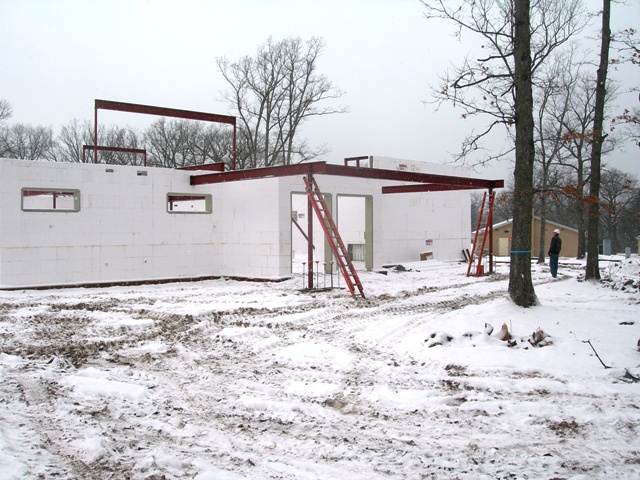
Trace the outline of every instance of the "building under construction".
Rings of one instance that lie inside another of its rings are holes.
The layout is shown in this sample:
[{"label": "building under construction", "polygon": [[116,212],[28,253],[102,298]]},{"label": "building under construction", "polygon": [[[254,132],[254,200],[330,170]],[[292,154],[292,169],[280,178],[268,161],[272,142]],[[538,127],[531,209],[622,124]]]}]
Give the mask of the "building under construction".
[{"label": "building under construction", "polygon": [[339,164],[313,162],[287,166],[225,171],[221,163],[187,170],[83,163],[79,164],[0,159],[0,289],[79,285],[91,285],[229,277],[260,280],[279,280],[303,273],[312,289],[316,271],[339,273],[353,292],[362,293],[354,268],[373,270],[388,264],[419,260],[422,255],[445,261],[461,259],[469,245],[471,189],[492,190],[503,187],[503,181],[477,179],[459,175],[460,169],[435,164],[372,156],[345,159]]}]

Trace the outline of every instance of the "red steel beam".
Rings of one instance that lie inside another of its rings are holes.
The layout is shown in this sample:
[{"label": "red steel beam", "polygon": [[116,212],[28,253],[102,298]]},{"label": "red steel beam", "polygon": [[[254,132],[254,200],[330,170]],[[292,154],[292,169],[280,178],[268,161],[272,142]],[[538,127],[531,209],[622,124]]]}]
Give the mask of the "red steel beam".
[{"label": "red steel beam", "polygon": [[443,191],[468,190],[481,188],[483,187],[469,186],[448,185],[440,184],[418,184],[414,185],[382,186],[382,194],[411,193]]},{"label": "red steel beam", "polygon": [[136,154],[142,154],[144,158],[144,166],[146,166],[147,160],[147,153],[146,149],[140,149],[120,147],[98,146],[97,147],[90,145],[83,145],[83,158],[81,162],[86,163],[86,158],[85,154],[87,150],[93,150],[115,152],[131,153]]},{"label": "red steel beam", "polygon": [[[367,168],[352,167],[329,164],[325,162],[312,162],[301,164],[260,168],[211,174],[195,175],[191,177],[190,185],[196,185],[253,179],[313,174],[317,174],[409,182],[430,185],[415,185],[407,187],[424,188],[431,186],[431,190],[414,190],[418,191],[430,191],[468,189],[503,188],[504,180],[489,180],[401,171]],[[398,187],[382,187],[386,188],[400,188]]]},{"label": "red steel beam", "polygon": [[205,196],[203,195],[187,195],[178,194],[174,195],[168,195],[168,201],[171,202],[184,201],[201,200],[205,198]]},{"label": "red steel beam", "polygon": [[169,108],[128,103],[95,99],[95,109],[108,110],[135,113],[196,120],[236,125],[236,117],[230,116]]},{"label": "red steel beam", "polygon": [[[233,170],[235,170],[236,162],[236,118],[232,116],[185,110],[145,105],[95,99],[94,123],[94,145],[98,144],[98,109],[152,115],[178,118],[228,124],[233,126]],[[97,163],[97,153],[96,151],[94,162]]]},{"label": "red steel beam", "polygon": [[429,183],[467,187],[480,188],[500,188],[504,185],[504,180],[491,180],[477,179],[466,177],[461,177],[420,173],[395,170],[390,170],[370,168],[358,168],[327,164],[325,171],[321,172],[328,175],[345,176],[364,178],[388,180],[421,183]]},{"label": "red steel beam", "polygon": [[238,170],[211,174],[195,175],[191,176],[190,184],[195,185],[230,182],[242,180],[301,175],[320,173],[324,173],[326,166],[326,162],[312,162],[308,163],[283,166],[267,167],[244,170]]},{"label": "red steel beam", "polygon": [[176,168],[179,170],[188,170],[199,171],[203,170],[221,172],[225,171],[224,170],[225,165],[222,161],[217,163],[197,165],[182,167]]},{"label": "red steel beam", "polygon": [[41,190],[34,190],[26,189],[22,191],[22,196],[25,197],[37,196],[46,195],[51,195],[53,194],[59,196],[73,196],[75,192],[67,191],[61,191],[57,189],[53,188],[48,190],[45,189]]}]

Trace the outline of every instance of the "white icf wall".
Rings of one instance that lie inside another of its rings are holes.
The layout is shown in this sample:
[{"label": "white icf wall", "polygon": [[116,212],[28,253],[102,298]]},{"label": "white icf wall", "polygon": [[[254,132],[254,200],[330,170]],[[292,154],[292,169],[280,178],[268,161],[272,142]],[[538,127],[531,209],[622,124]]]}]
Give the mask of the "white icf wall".
[{"label": "white icf wall", "polygon": [[[463,259],[462,249],[468,248],[468,236],[471,220],[470,216],[471,196],[469,190],[456,190],[458,191],[386,194],[380,210],[376,215],[380,223],[380,233],[385,250],[379,253],[384,257],[391,255],[385,262],[407,261],[418,260],[422,252],[431,252],[432,258],[445,261]],[[372,168],[461,177],[469,176],[468,168],[376,156],[369,159]]]},{"label": "white icf wall", "polygon": [[[373,268],[378,269],[384,265],[420,260],[420,253],[431,252],[432,258],[444,261],[455,261],[463,258],[462,249],[468,248],[470,225],[470,192],[464,191],[388,194],[381,194],[382,186],[400,184],[396,181],[315,175],[320,191],[327,196],[335,220],[344,243],[362,243],[364,239],[364,202],[361,197],[371,196],[373,205]],[[372,167],[389,170],[397,170],[453,176],[468,176],[468,170],[455,167],[383,157],[371,157],[362,168]],[[324,244],[319,224],[314,218],[314,260],[323,261]],[[294,225],[290,227],[295,253],[305,259],[300,250],[306,251],[304,240]],[[301,190],[302,178],[282,179],[291,191]],[[293,199],[291,210],[307,212],[301,206],[300,199]],[[299,222],[303,230],[307,230],[307,218]]]},{"label": "white icf wall", "polygon": [[[33,286],[118,282],[217,275],[221,264],[221,230],[217,228],[216,211],[210,213],[167,213],[167,193],[196,194],[204,191],[189,185],[190,172],[165,169],[110,165],[74,164],[1,159],[0,164],[0,287]],[[22,211],[22,188],[51,189],[72,189],[80,191],[80,211]],[[212,192],[212,205],[219,203],[216,192]]]},{"label": "white icf wall", "polygon": [[206,186],[211,190],[220,192],[220,203],[213,208],[219,210],[221,217],[221,244],[222,262],[220,269],[223,275],[260,279],[280,279],[290,274],[291,251],[289,190],[281,189],[279,178],[266,178],[213,184]]},{"label": "white icf wall", "polygon": [[[191,186],[189,178],[197,172],[127,166],[55,163],[1,159],[0,164],[0,288],[227,276],[260,279],[281,279],[303,270],[301,265],[292,264],[292,250],[306,261],[306,244],[291,222],[291,210],[298,210],[306,215],[299,223],[306,232],[308,225],[302,176],[269,178]],[[336,222],[346,242],[359,243],[364,223],[364,201],[350,201],[358,197],[371,197],[373,206],[373,253],[374,269],[386,264],[419,260],[420,252],[429,251],[439,260],[457,260],[468,243],[470,197],[468,192],[444,192],[382,195],[380,187],[398,182],[318,175],[316,179],[334,212]],[[78,190],[80,197],[80,211],[24,211],[21,206],[22,188]],[[211,194],[211,213],[168,213],[167,208],[168,193],[190,195]],[[406,169],[428,173],[464,175],[435,165],[372,156],[373,167],[395,170]],[[314,262],[324,262],[325,243],[319,223],[314,218]]]}]

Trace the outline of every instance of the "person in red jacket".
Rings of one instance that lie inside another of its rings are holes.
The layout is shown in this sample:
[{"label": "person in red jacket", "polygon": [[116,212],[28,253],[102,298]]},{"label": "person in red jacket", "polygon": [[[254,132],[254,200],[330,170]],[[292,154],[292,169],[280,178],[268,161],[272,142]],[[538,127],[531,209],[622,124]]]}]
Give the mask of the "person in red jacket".
[{"label": "person in red jacket", "polygon": [[555,278],[557,277],[558,263],[559,255],[561,251],[562,241],[560,237],[560,229],[555,229],[550,243],[550,247],[548,252],[550,264],[550,269],[552,277]]}]

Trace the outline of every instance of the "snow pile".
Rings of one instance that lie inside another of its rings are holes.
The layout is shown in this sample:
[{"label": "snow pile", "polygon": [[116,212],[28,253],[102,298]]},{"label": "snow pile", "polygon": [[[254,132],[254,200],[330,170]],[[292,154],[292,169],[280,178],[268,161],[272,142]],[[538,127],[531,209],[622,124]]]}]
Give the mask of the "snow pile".
[{"label": "snow pile", "polygon": [[485,478],[640,479],[640,355],[636,345],[640,332],[639,264],[636,258],[615,257],[602,262],[603,284],[584,281],[580,262],[562,261],[558,279],[551,281],[548,267],[535,265],[533,274],[540,305],[525,310],[513,305],[507,297],[508,267],[500,263],[496,275],[466,278],[466,265],[428,260],[389,270],[386,275],[371,271],[360,275],[368,299],[353,300],[345,290],[301,292],[302,278],[274,284],[219,281],[95,289],[0,292],[0,470],[3,479],[70,478],[192,479],[478,479]]}]

